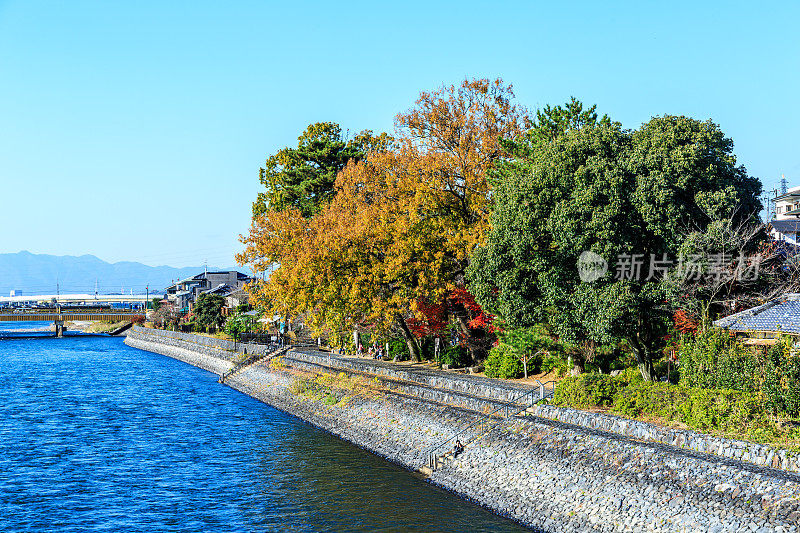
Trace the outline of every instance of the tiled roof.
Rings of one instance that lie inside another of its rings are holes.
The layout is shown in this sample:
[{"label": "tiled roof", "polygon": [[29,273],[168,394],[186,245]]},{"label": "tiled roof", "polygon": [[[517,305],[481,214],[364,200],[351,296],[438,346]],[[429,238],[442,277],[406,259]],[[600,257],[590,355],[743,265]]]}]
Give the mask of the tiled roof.
[{"label": "tiled roof", "polygon": [[203,272],[196,275],[189,279],[200,280],[207,279],[208,275],[227,275],[233,272],[235,272],[238,280],[243,280],[250,279],[249,275],[236,271],[209,271],[207,272]]},{"label": "tiled roof", "polygon": [[773,220],[769,222],[770,226],[776,231],[783,234],[795,234],[800,233],[800,219],[796,220]]},{"label": "tiled roof", "polygon": [[216,287],[205,292],[208,294],[227,294],[231,292],[231,287],[225,284],[221,284]]},{"label": "tiled roof", "polygon": [[791,293],[761,305],[729,316],[714,322],[715,326],[737,331],[761,331],[782,332],[800,335],[800,294]]}]

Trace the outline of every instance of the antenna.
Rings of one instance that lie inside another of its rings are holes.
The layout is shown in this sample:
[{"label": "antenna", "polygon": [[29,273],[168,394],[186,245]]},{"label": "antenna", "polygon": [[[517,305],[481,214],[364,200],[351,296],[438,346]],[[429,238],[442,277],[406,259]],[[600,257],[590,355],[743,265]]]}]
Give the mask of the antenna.
[{"label": "antenna", "polygon": [[780,186],[781,195],[783,195],[787,193],[787,181],[784,175],[782,173],[781,178],[781,188]]}]

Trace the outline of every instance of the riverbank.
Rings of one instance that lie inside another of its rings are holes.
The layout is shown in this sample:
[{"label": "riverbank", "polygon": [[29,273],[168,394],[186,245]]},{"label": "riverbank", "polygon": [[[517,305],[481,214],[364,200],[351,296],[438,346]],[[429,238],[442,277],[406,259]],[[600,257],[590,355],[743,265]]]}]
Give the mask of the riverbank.
[{"label": "riverbank", "polygon": [[[797,531],[800,477],[793,473],[659,443],[650,443],[628,436],[529,415],[498,420],[498,425],[466,448],[459,457],[431,473],[430,481],[531,527],[547,531],[740,531]],[[429,383],[412,382],[398,375],[374,374],[371,380],[366,368],[344,368],[338,373],[321,368],[322,353],[293,354],[278,361],[260,362],[245,368],[226,381],[228,385],[307,421],[353,443],[415,471],[425,466],[426,449],[439,443],[466,424],[480,417],[480,401],[486,406],[503,402],[504,387],[491,387],[491,380],[470,382],[470,376],[431,375]],[[128,345],[177,358],[219,374],[232,367],[236,354],[219,347],[195,345],[179,339],[163,339],[136,327],[125,341]]]}]

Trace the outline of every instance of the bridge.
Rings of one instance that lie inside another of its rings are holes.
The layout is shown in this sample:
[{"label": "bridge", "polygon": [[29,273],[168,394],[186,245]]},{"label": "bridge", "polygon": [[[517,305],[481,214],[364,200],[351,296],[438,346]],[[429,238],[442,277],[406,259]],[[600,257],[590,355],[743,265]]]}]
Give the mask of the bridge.
[{"label": "bridge", "polygon": [[99,312],[78,310],[72,311],[64,311],[57,309],[50,312],[42,312],[37,309],[34,313],[29,310],[24,312],[6,313],[0,313],[0,322],[21,322],[32,321],[53,322],[55,326],[55,335],[59,337],[63,336],[65,321],[132,321],[134,316],[141,313],[125,310],[112,310]]},{"label": "bridge", "polygon": [[[73,303],[96,304],[109,304],[114,303],[143,305],[152,297],[149,295],[128,295],[122,294],[114,295],[92,294],[41,294],[37,295],[0,296],[0,305],[19,305],[47,303],[45,304],[56,303],[60,304]],[[158,296],[154,292],[152,296]]]}]

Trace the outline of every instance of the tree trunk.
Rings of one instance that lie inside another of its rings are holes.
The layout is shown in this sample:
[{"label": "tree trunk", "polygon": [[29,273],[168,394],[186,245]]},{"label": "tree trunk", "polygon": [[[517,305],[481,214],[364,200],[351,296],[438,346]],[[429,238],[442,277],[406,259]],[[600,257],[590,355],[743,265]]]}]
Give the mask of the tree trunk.
[{"label": "tree trunk", "polygon": [[638,361],[638,367],[642,376],[645,381],[656,381],[653,368],[652,361],[648,360],[648,361]]},{"label": "tree trunk", "polygon": [[488,354],[488,348],[483,345],[487,342],[485,338],[476,338],[474,331],[470,329],[468,325],[469,321],[469,317],[464,313],[457,312],[453,314],[456,317],[460,333],[464,339],[466,347],[474,364],[486,358]]},{"label": "tree trunk", "polygon": [[417,339],[411,332],[402,316],[398,315],[396,318],[400,331],[408,346],[411,359],[414,362],[419,362],[421,359],[421,350]]},{"label": "tree trunk", "polygon": [[654,371],[653,367],[652,356],[648,348],[636,338],[630,338],[628,340],[632,350],[637,359],[637,365],[642,376],[645,381],[655,381]]},{"label": "tree trunk", "polygon": [[568,355],[567,366],[571,375],[575,376],[581,374],[585,372],[585,364],[586,362],[584,354],[578,350],[572,350]]}]

